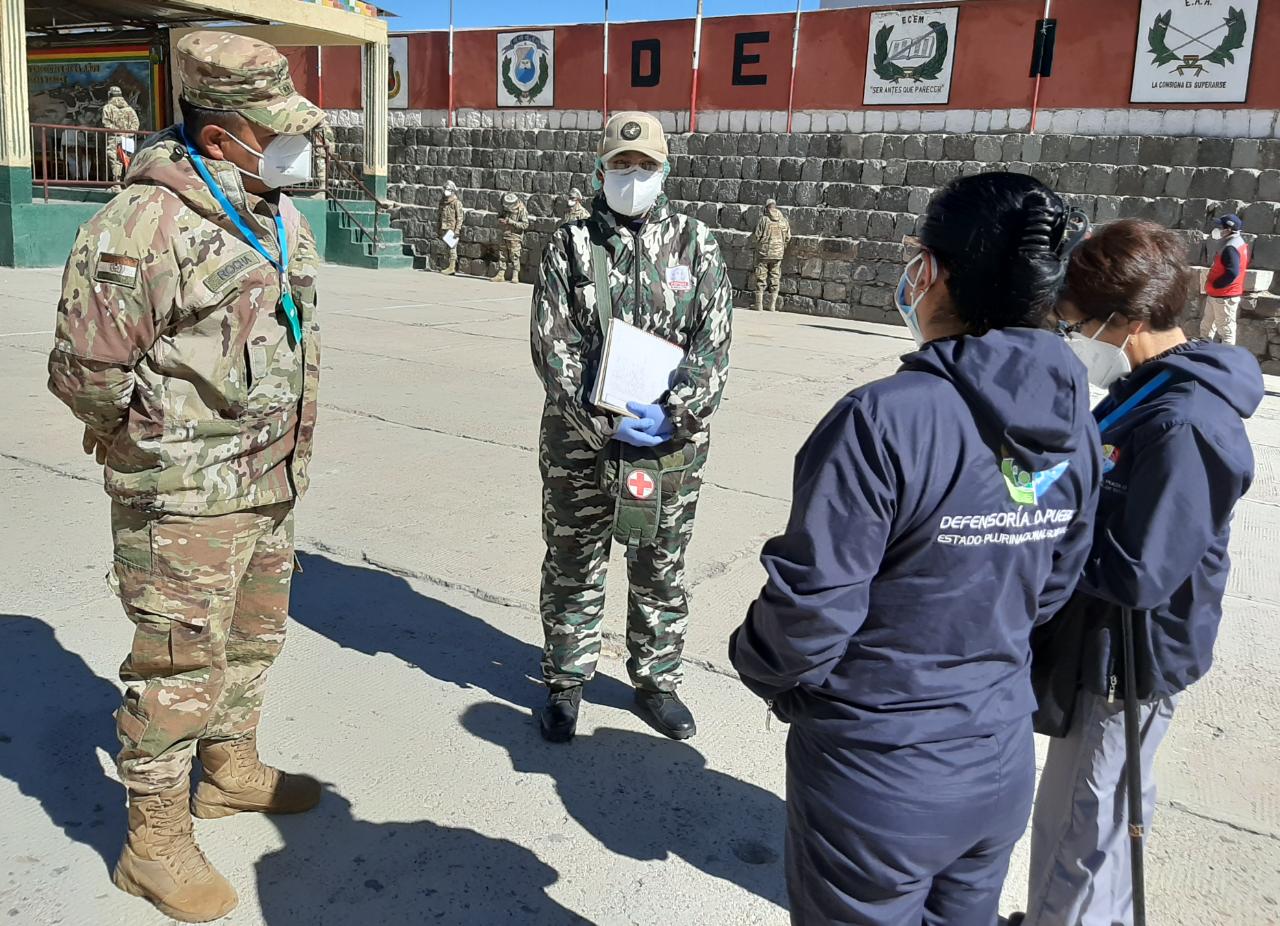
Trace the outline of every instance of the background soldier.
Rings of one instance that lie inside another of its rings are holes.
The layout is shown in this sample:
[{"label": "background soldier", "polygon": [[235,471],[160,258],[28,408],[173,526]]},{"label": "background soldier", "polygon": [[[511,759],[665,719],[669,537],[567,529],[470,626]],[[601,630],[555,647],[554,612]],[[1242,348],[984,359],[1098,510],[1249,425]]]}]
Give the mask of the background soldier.
[{"label": "background soldier", "polygon": [[[283,646],[293,564],[293,504],[307,487],[320,367],[314,284],[319,261],[308,223],[278,188],[308,181],[311,162],[306,135],[324,115],[294,90],[286,59],[270,46],[244,36],[202,30],[181,38],[175,53],[184,125],[170,128],[136,157],[126,189],[81,229],[67,264],[49,367],[51,389],[86,426],[84,448],[104,463],[114,545],[111,583],[136,628],[131,651],[120,669],[126,690],[118,712],[119,774],[129,793],[128,838],[114,875],[115,884],[181,921],[211,921],[236,907],[237,894],[201,853],[194,840],[191,813],[207,819],[247,811],[289,813],[313,808],[322,793],[317,780],[267,767],[258,759],[256,737],[267,670]],[[189,804],[193,746],[203,763],[203,778]]]},{"label": "background soldier", "polygon": [[778,208],[774,199],[768,199],[765,205],[765,210],[752,236],[752,244],[756,252],[755,275],[755,310],[764,311],[766,290],[769,296],[768,311],[776,311],[781,278],[781,266],[791,234],[789,223]]},{"label": "background soldier", "polygon": [[1214,241],[1221,240],[1205,282],[1204,310],[1200,334],[1202,339],[1212,341],[1217,334],[1221,336],[1222,344],[1235,345],[1238,309],[1243,295],[1250,256],[1249,249],[1242,236],[1243,222],[1236,214],[1228,214],[1218,218],[1211,234]]},{"label": "background soldier", "polygon": [[102,107],[101,119],[102,127],[128,134],[109,134],[106,139],[106,158],[114,191],[118,191],[120,182],[132,151],[136,147],[134,134],[141,128],[139,118],[135,110],[125,101],[120,86],[111,86],[108,92],[108,102]]},{"label": "background soldier", "polygon": [[582,203],[582,194],[580,190],[576,188],[572,188],[569,192],[568,197],[568,204],[564,220],[565,224],[589,218],[590,213]]},{"label": "background soldier", "polygon": [[320,144],[314,145],[313,154],[313,186],[317,189],[316,197],[324,197],[327,193],[327,165],[328,155],[333,153],[335,145],[335,134],[332,127],[325,121],[316,130],[320,136]]},{"label": "background soldier", "polygon": [[[445,183],[439,214],[438,233],[442,240],[447,233],[452,232],[455,237],[460,238],[464,223],[464,209],[458,197],[456,184],[451,180]],[[451,247],[446,243],[448,253],[445,267],[441,273],[447,275],[456,274],[457,264],[457,240]]]},{"label": "background soldier", "polygon": [[[542,669],[550,694],[539,720],[544,738],[564,742],[574,735],[583,685],[594,674],[600,649],[606,566],[612,537],[626,543],[628,552],[628,669],[642,713],[663,734],[680,740],[695,734],[694,717],[676,695],[688,610],[683,567],[710,441],[709,425],[727,379],[732,294],[720,248],[707,226],[672,209],[662,191],[668,147],[659,121],[646,113],[622,112],[609,119],[599,145],[595,179],[602,187],[589,220],[560,226],[546,249],[533,299],[531,343],[534,364],[547,392],[541,427],[539,458],[543,484],[544,557],[540,601],[545,640]],[[659,405],[631,405],[632,417],[618,417],[588,402],[603,343],[598,309],[681,346],[686,353],[673,385]],[[633,276],[638,265],[645,278],[639,287]],[[607,287],[607,305],[597,305]]]},{"label": "background soldier", "polygon": [[513,192],[508,192],[503,196],[498,221],[500,237],[498,268],[491,280],[501,281],[508,276],[509,271],[510,282],[518,282],[521,264],[523,234],[529,227],[529,215],[524,202]]}]

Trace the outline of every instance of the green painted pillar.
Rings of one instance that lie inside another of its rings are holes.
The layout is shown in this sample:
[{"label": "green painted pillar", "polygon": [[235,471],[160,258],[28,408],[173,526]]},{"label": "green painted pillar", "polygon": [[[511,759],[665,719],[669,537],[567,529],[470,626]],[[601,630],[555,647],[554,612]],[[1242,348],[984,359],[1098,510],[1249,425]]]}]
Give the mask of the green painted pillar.
[{"label": "green painted pillar", "polygon": [[16,266],[19,256],[16,241],[20,233],[18,216],[22,206],[31,204],[32,184],[26,45],[25,0],[0,0],[0,265]]}]

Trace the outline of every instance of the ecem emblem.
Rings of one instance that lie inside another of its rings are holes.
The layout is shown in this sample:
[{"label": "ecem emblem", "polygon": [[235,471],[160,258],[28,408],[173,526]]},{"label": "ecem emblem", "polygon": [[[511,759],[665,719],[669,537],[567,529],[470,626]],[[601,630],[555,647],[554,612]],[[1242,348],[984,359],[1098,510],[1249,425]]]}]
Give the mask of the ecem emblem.
[{"label": "ecem emblem", "polygon": [[639,138],[642,130],[639,123],[634,121],[628,121],[622,128],[620,132],[622,139],[629,141],[633,141]]}]

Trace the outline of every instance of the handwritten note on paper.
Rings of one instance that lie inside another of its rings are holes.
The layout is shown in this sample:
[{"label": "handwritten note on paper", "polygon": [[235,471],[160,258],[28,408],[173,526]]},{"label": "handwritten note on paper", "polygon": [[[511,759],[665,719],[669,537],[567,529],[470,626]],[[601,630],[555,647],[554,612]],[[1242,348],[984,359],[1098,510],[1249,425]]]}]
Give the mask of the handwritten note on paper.
[{"label": "handwritten note on paper", "polygon": [[628,414],[627,403],[656,404],[671,388],[685,353],[681,347],[614,318],[610,324],[598,377],[591,401],[598,407],[622,414]]}]

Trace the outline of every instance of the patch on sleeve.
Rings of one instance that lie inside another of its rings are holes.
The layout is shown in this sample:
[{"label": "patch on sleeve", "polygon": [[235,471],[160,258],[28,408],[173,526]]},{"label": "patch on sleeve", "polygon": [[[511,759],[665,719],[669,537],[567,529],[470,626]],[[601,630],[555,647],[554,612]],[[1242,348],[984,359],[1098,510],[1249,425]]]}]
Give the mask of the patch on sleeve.
[{"label": "patch on sleeve", "polygon": [[225,289],[238,278],[246,272],[259,264],[262,259],[254,252],[245,252],[212,272],[204,280],[204,285],[213,293],[218,293]]},{"label": "patch on sleeve", "polygon": [[98,255],[94,277],[95,281],[133,288],[137,283],[140,261],[136,258],[103,252]]}]

